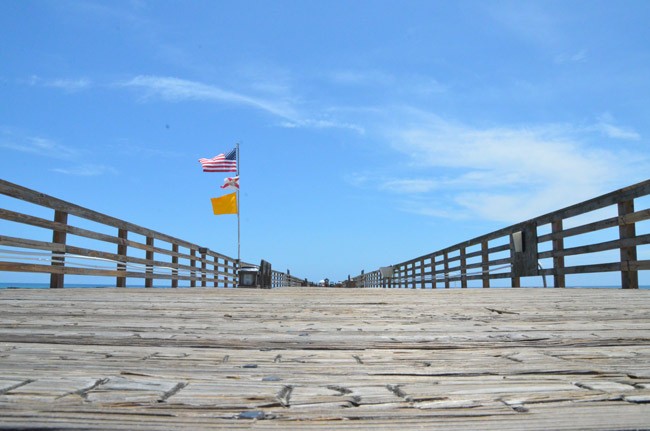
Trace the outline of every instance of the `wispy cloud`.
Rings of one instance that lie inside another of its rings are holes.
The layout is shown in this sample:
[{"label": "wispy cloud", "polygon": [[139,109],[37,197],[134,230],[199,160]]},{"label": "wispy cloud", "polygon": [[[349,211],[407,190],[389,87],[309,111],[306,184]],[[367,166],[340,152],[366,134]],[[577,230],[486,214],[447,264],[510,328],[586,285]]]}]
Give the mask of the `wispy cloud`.
[{"label": "wispy cloud", "polygon": [[584,49],[572,54],[568,54],[564,53],[556,56],[554,61],[559,64],[576,63],[583,63],[587,61],[587,51]]},{"label": "wispy cloud", "polygon": [[360,88],[366,87],[374,89],[381,88],[383,93],[388,92],[411,96],[413,95],[428,96],[441,93],[448,91],[448,87],[433,77],[414,74],[408,74],[401,76],[390,74],[386,72],[377,70],[341,70],[330,73],[328,80],[339,86],[353,87]]},{"label": "wispy cloud", "polygon": [[639,140],[641,137],[639,133],[631,129],[615,125],[614,117],[610,114],[607,113],[600,116],[597,123],[593,128],[599,131],[608,137],[616,139],[631,140]]},{"label": "wispy cloud", "polygon": [[[456,216],[510,222],[521,221],[605,192],[625,178],[643,179],[643,162],[622,151],[616,152],[586,144],[583,130],[577,127],[553,124],[530,127],[505,127],[479,128],[446,120],[428,113],[411,110],[401,116],[404,126],[396,125],[385,130],[385,137],[398,152],[404,154],[403,165],[411,174],[405,178],[377,178],[377,188],[384,191],[399,192],[403,210],[420,214],[440,216],[450,213]],[[366,179],[361,186],[367,186],[370,182]]]},{"label": "wispy cloud", "polygon": [[40,86],[60,89],[69,92],[78,92],[89,88],[93,85],[92,81],[86,78],[70,79],[47,79],[34,75],[29,78],[28,83],[33,86]]},{"label": "wispy cloud", "polygon": [[28,136],[19,132],[14,131],[7,128],[0,128],[0,148],[27,153],[39,156],[65,160],[75,159],[79,154],[78,150],[58,143],[51,139],[35,136]]},{"label": "wispy cloud", "polygon": [[286,119],[293,119],[296,115],[295,111],[283,101],[270,101],[256,98],[225,90],[218,87],[197,82],[171,77],[147,76],[138,76],[130,80],[120,83],[121,86],[139,88],[143,90],[148,97],[153,97],[157,96],[170,101],[184,101],[188,100],[201,101],[215,101],[242,105],[259,109]]},{"label": "wispy cloud", "polygon": [[345,122],[340,122],[323,114],[314,114],[303,112],[291,97],[264,98],[251,96],[236,92],[223,89],[213,85],[172,77],[148,76],[137,76],[130,80],[119,83],[118,86],[137,88],[143,90],[148,98],[158,97],[168,101],[178,102],[183,101],[200,101],[224,103],[243,106],[259,110],[280,118],[282,120],[279,124],[284,127],[333,128],[340,128],[353,130],[358,132],[363,129],[358,126]]},{"label": "wispy cloud", "polygon": [[71,164],[71,167],[63,168],[52,168],[51,171],[67,175],[86,176],[95,176],[107,174],[116,174],[117,172],[113,167],[102,165],[90,164],[83,162],[85,156],[84,152],[68,146],[59,143],[51,139],[37,136],[32,136],[7,127],[0,127],[0,148],[11,151],[15,151],[30,154],[30,158],[43,158],[59,160]]},{"label": "wispy cloud", "polygon": [[380,189],[390,191],[396,192],[419,193],[425,193],[439,188],[442,182],[429,179],[423,179],[392,179],[383,181],[380,185]]},{"label": "wispy cloud", "polygon": [[55,168],[51,171],[66,175],[77,176],[82,176],[86,177],[91,176],[98,176],[107,174],[111,174],[115,175],[118,173],[117,170],[109,166],[92,164],[83,164],[67,168]]},{"label": "wispy cloud", "polygon": [[339,70],[331,73],[330,78],[333,82],[342,85],[351,85],[356,86],[367,85],[376,86],[374,85],[385,86],[395,84],[395,77],[392,75],[382,71],[376,70],[369,70],[365,71],[355,70]]},{"label": "wispy cloud", "polygon": [[483,6],[490,16],[505,29],[520,39],[529,41],[535,45],[546,47],[556,45],[561,39],[561,34],[558,27],[557,21],[544,5],[531,2],[508,1],[497,3],[488,3]]}]

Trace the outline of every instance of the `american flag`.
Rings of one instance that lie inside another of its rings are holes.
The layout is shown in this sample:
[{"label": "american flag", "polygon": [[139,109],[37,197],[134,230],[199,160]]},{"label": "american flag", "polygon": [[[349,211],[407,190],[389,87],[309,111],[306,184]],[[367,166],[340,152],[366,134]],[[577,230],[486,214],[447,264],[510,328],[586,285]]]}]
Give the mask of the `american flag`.
[{"label": "american flag", "polygon": [[201,164],[204,172],[237,172],[237,153],[236,148],[226,154],[220,154],[210,159],[204,158],[198,159]]}]

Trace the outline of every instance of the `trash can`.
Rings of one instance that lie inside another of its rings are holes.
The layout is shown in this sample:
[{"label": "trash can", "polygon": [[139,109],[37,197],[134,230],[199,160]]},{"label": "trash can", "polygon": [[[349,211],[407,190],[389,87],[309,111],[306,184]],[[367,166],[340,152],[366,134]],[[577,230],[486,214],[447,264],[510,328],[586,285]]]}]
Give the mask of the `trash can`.
[{"label": "trash can", "polygon": [[239,288],[256,288],[258,284],[258,277],[259,269],[256,267],[242,267],[239,271]]}]

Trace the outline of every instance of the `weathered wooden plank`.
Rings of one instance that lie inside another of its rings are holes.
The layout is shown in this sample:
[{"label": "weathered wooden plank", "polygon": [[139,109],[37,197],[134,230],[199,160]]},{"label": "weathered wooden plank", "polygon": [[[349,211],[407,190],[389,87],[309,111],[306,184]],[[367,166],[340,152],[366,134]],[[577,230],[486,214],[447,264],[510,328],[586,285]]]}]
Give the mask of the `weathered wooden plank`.
[{"label": "weathered wooden plank", "polygon": [[21,248],[26,248],[38,250],[54,251],[59,252],[65,252],[65,244],[58,244],[50,242],[26,239],[22,238],[13,237],[4,235],[0,235],[0,245]]},{"label": "weathered wooden plank", "polygon": [[[62,266],[52,267],[51,265],[31,264],[7,262],[0,262],[0,271],[15,272],[47,273],[56,274],[64,274],[85,275],[115,277],[142,278],[148,277],[152,279],[167,280],[171,278],[170,274],[148,273],[143,272],[129,271],[125,272],[117,269],[97,269],[83,268],[71,266]],[[200,280],[200,276],[183,275],[179,275],[175,278],[182,280],[196,281]],[[217,273],[221,275],[226,273]]]},{"label": "weathered wooden plank", "polygon": [[650,219],[650,209],[647,209],[609,218],[568,229],[552,232],[551,234],[541,235],[539,238],[539,242],[544,242],[556,239],[565,238],[608,228],[633,224],[642,221]]},{"label": "weathered wooden plank", "polygon": [[641,428],[647,424],[650,377],[650,291],[561,289],[495,289],[419,290],[311,289],[291,288],[259,292],[224,289],[145,290],[75,289],[52,291],[0,290],[0,422],[6,427],[45,424],[61,428],[136,429],[235,428],[255,422],[255,428],[309,429],[354,428],[501,429],[584,429]]},{"label": "weathered wooden plank", "polygon": [[[588,253],[592,253],[622,248],[623,249],[633,248],[634,247],[640,245],[650,244],[650,234],[640,235],[629,238],[615,240],[569,248],[565,248],[556,252],[554,251],[542,252],[538,254],[540,259],[556,257],[562,257]],[[627,259],[626,255],[626,259],[621,261],[636,260],[636,257]]]}]

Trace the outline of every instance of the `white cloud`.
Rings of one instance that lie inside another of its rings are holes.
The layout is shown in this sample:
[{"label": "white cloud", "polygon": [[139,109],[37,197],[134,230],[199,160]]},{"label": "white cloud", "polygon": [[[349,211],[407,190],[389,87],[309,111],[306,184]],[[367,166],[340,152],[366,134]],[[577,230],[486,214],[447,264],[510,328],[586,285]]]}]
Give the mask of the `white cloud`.
[{"label": "white cloud", "polygon": [[169,77],[147,76],[137,76],[129,81],[119,84],[126,87],[135,87],[144,89],[150,96],[158,96],[164,99],[172,101],[197,100],[223,102],[244,105],[262,110],[284,118],[291,119],[295,116],[295,112],[282,101],[269,101],[255,98],[221,89],[221,88],[183,79]]},{"label": "white cloud", "polygon": [[69,168],[56,168],[51,171],[67,175],[78,176],[98,176],[106,174],[117,174],[117,171],[113,168],[108,166],[91,164],[84,164],[76,166]]},{"label": "white cloud", "polygon": [[489,15],[499,24],[518,38],[529,41],[534,44],[540,46],[545,47],[557,45],[562,38],[557,21],[557,20],[545,5],[540,3],[515,1],[507,1],[496,3],[487,3],[483,6]]},{"label": "white cloud", "polygon": [[201,83],[172,77],[146,76],[138,76],[130,80],[119,84],[124,87],[131,87],[143,89],[149,98],[156,96],[171,101],[185,101],[189,100],[225,103],[245,106],[260,110],[282,119],[280,125],[284,127],[333,128],[340,128],[354,130],[362,133],[362,128],[353,124],[337,121],[333,119],[316,118],[319,117],[301,112],[293,99],[285,96],[272,99],[268,98],[254,97],[222,89],[216,86]]},{"label": "white cloud", "polygon": [[[83,159],[85,155],[84,152],[68,146],[60,144],[53,140],[41,137],[33,136],[29,136],[23,133],[7,127],[0,127],[0,148],[29,154],[30,159],[34,159],[38,157],[42,157],[75,163]],[[51,171],[68,175],[87,176],[95,176],[107,174],[116,174],[117,172],[114,168],[104,165],[84,164],[86,163],[69,168],[53,168]]]},{"label": "white cloud", "polygon": [[382,179],[378,189],[416,194],[430,194],[430,200],[412,198],[404,207],[407,211],[422,214],[442,215],[449,213],[459,216],[507,222],[519,222],[607,192],[615,185],[644,177],[642,162],[624,152],[616,152],[587,145],[583,141],[582,130],[565,125],[549,125],[533,127],[507,127],[477,128],[444,120],[437,116],[411,110],[406,117],[402,117],[405,127],[396,126],[386,132],[394,148],[405,155],[409,164],[410,177],[405,179]]},{"label": "white cloud", "polygon": [[614,124],[614,118],[609,114],[607,113],[600,116],[598,121],[594,128],[610,138],[628,140],[638,140],[641,138],[640,134],[633,130],[618,126]]},{"label": "white cloud", "polygon": [[564,53],[556,56],[554,61],[559,64],[576,63],[583,63],[587,61],[587,51],[583,49],[583,50],[572,54],[568,54]]},{"label": "white cloud", "polygon": [[89,88],[93,85],[92,81],[86,78],[72,79],[46,79],[33,75],[29,78],[28,83],[33,86],[41,86],[61,89],[68,92],[78,92]]},{"label": "white cloud", "polygon": [[46,83],[46,85],[51,87],[58,88],[71,92],[75,91],[79,91],[90,87],[92,83],[89,79],[78,79],[74,80],[66,79],[56,79]]},{"label": "white cloud", "polygon": [[336,128],[343,129],[347,129],[355,132],[361,135],[365,134],[365,128],[356,124],[337,121],[327,120],[306,119],[295,122],[293,121],[285,121],[280,124],[283,127],[288,128],[307,127],[317,129]]},{"label": "white cloud", "polygon": [[50,139],[34,136],[26,136],[17,132],[4,128],[0,128],[0,148],[27,153],[39,156],[48,157],[58,159],[72,159],[78,156],[79,152],[75,149],[58,143]]},{"label": "white cloud", "polygon": [[414,74],[407,74],[403,76],[397,76],[376,70],[368,70],[364,71],[356,70],[341,70],[330,74],[329,79],[334,83],[339,85],[361,87],[381,87],[383,92],[391,91],[400,94],[426,96],[447,92],[448,88],[436,79],[432,77]]},{"label": "white cloud", "polygon": [[423,193],[431,191],[438,188],[440,183],[438,181],[426,179],[394,179],[384,181],[380,186],[381,189],[390,191],[399,192],[405,191],[409,193]]},{"label": "white cloud", "polygon": [[394,76],[384,72],[376,70],[358,71],[360,70],[339,70],[331,74],[332,81],[338,84],[345,85],[352,85],[356,86],[363,85],[376,85],[385,86],[394,84],[395,80]]}]

